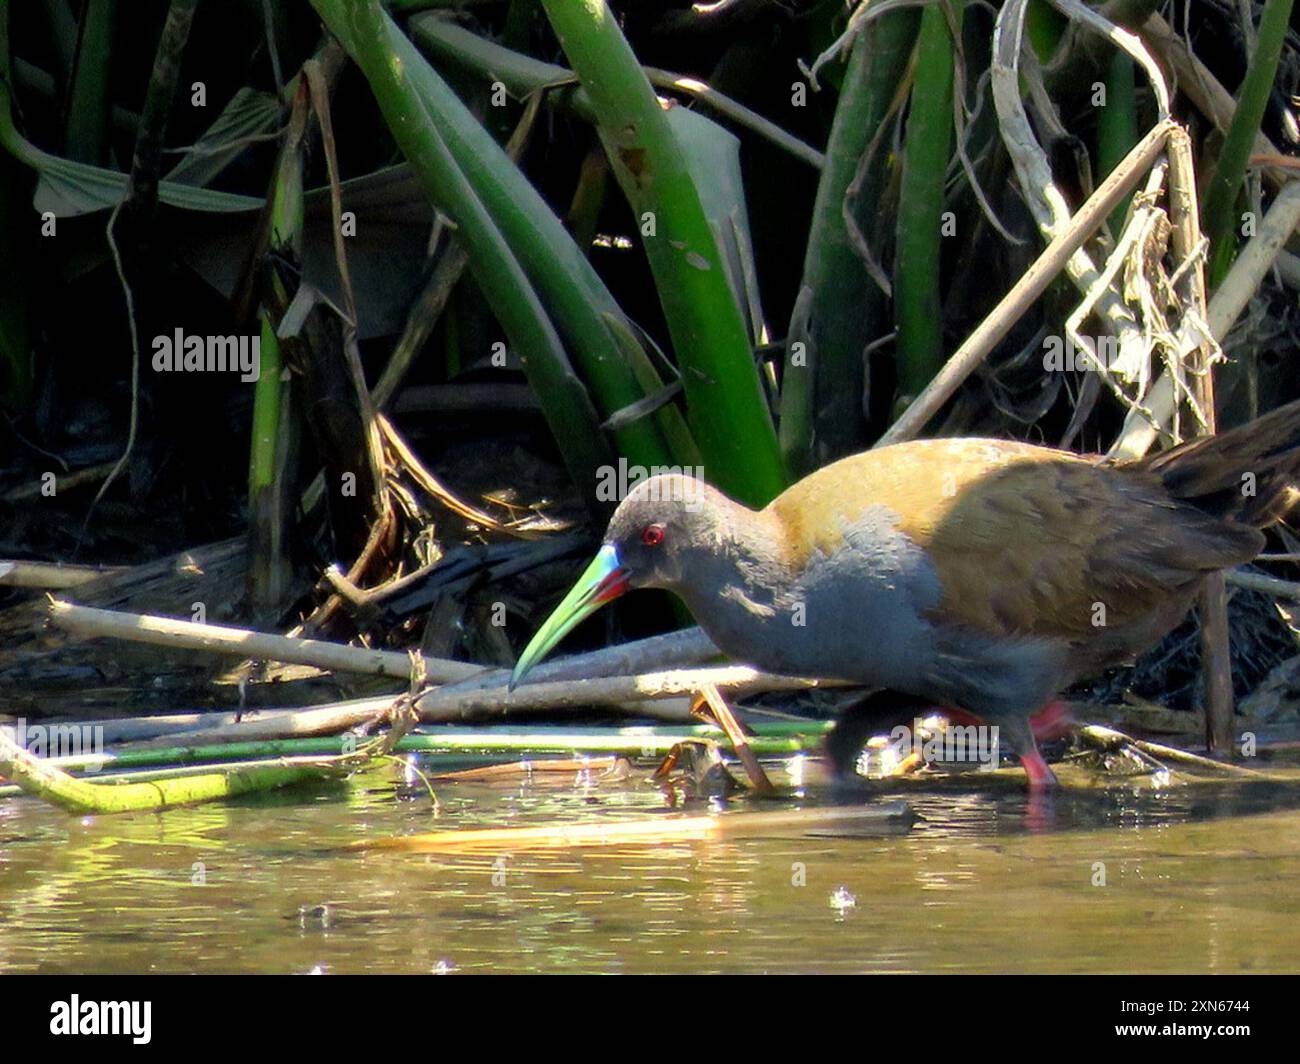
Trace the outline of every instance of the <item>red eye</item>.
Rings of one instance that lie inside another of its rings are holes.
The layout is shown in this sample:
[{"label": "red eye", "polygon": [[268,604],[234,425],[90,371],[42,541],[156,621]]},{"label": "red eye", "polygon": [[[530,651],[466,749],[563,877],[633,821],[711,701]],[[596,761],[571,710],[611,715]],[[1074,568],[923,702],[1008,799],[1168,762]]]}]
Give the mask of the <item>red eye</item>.
[{"label": "red eye", "polygon": [[643,544],[650,547],[658,546],[665,539],[665,531],[663,526],[659,524],[652,524],[645,527],[642,532],[641,537]]}]

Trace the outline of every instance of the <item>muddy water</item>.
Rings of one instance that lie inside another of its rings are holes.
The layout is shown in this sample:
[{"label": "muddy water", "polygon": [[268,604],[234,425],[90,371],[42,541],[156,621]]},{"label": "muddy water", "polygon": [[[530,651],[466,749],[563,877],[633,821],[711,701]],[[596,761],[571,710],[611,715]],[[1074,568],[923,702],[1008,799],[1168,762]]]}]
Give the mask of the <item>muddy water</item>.
[{"label": "muddy water", "polygon": [[[1017,780],[984,778],[889,790],[911,804],[916,821],[852,833],[778,830],[695,841],[473,855],[339,851],[347,842],[428,831],[680,815],[648,781],[602,784],[589,778],[438,784],[440,812],[387,768],[345,787],[144,815],[73,819],[26,798],[0,802],[0,971],[105,972],[852,972],[875,971],[1260,972],[1300,970],[1300,781],[1074,789],[1045,802],[1028,800]],[[834,796],[813,791],[774,802],[732,801],[720,816],[829,804]]]}]

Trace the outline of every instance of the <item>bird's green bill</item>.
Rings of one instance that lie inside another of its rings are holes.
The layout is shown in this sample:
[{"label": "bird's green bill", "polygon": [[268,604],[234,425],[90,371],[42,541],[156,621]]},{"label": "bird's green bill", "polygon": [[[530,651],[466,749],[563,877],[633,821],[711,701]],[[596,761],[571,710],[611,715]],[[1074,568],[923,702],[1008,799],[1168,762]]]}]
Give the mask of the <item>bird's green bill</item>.
[{"label": "bird's green bill", "polygon": [[513,690],[533,666],[542,659],[575,627],[602,606],[627,591],[627,571],[622,567],[616,548],[606,543],[600,550],[570,591],[539,629],[521,655],[512,673],[509,689]]}]

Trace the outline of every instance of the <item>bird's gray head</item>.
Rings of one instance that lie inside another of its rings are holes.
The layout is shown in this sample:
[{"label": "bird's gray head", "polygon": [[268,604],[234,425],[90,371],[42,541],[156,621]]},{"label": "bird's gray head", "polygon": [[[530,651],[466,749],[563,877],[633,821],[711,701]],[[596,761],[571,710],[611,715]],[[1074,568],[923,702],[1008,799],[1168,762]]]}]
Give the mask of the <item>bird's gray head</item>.
[{"label": "bird's gray head", "polygon": [[688,558],[693,554],[715,550],[725,534],[725,518],[733,503],[701,479],[679,474],[661,474],[640,482],[619,505],[610,521],[603,544],[614,551],[628,588],[650,587],[675,588],[687,575]]},{"label": "bird's gray head", "polygon": [[691,559],[718,551],[728,533],[732,513],[740,507],[700,479],[680,474],[659,474],[640,482],[621,502],[610,521],[601,549],[577,582],[536,633],[516,664],[511,683],[512,687],[573,628],[593,612],[631,588],[650,587],[677,589],[690,577]]}]

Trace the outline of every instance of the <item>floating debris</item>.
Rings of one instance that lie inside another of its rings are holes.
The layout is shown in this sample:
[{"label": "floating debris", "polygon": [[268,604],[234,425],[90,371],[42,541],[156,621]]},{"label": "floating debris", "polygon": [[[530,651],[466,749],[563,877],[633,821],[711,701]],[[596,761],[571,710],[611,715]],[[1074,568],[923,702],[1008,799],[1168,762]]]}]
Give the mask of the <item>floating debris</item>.
[{"label": "floating debris", "polygon": [[768,812],[741,812],[701,816],[663,816],[646,819],[620,821],[614,820],[517,828],[465,829],[357,841],[342,847],[345,851],[395,850],[420,853],[462,851],[546,849],[633,844],[654,844],[676,841],[700,841],[725,835],[776,835],[784,833],[824,832],[827,828],[908,821],[913,815],[906,802],[893,801],[865,806],[844,806]]}]

